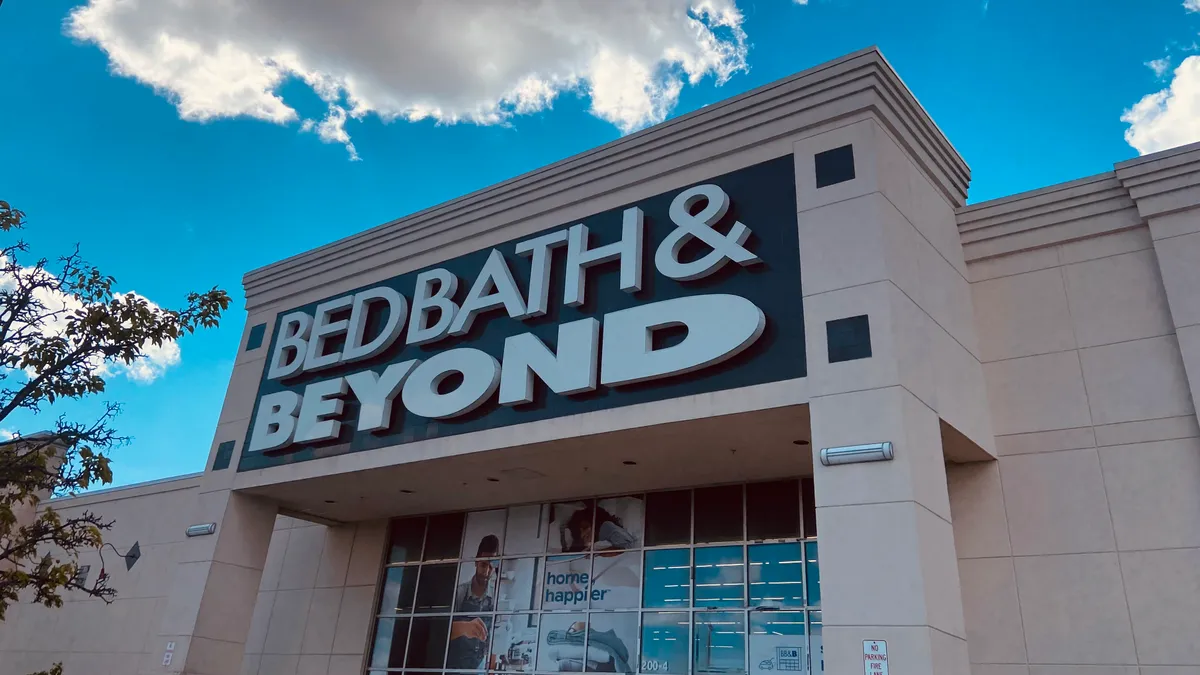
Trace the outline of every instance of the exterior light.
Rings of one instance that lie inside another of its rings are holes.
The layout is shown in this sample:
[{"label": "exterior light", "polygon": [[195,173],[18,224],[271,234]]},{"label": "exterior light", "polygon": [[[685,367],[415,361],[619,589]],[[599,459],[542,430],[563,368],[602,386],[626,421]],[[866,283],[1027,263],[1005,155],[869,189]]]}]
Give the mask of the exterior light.
[{"label": "exterior light", "polygon": [[878,443],[820,449],[820,458],[822,465],[829,466],[843,464],[892,460],[894,456],[893,446],[891,442],[886,441]]},{"label": "exterior light", "polygon": [[194,537],[210,535],[214,533],[216,529],[216,523],[205,523],[189,526],[186,530],[186,537]]}]

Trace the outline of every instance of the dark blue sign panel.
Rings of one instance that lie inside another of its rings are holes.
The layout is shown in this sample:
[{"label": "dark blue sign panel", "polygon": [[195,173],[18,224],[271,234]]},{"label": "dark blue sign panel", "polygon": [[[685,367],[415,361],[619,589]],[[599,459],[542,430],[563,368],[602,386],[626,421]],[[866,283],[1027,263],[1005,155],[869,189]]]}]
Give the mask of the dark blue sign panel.
[{"label": "dark blue sign panel", "polygon": [[278,318],[238,470],[242,471],[622,406],[804,377],[806,369],[793,158],[786,156],[601,213],[282,313]]}]

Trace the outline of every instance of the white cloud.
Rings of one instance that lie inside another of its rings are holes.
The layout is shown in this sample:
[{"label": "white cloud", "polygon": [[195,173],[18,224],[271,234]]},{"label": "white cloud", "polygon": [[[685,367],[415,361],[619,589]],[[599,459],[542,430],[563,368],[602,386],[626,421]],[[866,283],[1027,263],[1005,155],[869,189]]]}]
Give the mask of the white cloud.
[{"label": "white cloud", "polygon": [[1147,95],[1123,113],[1121,120],[1130,125],[1124,135],[1126,141],[1141,154],[1147,154],[1177,146],[1200,141],[1200,56],[1190,56],[1176,68],[1168,88]]},{"label": "white cloud", "polygon": [[[1149,61],[1144,64],[1152,70],[1157,77],[1161,78],[1170,70],[1171,62],[1171,58],[1168,56]],[[1200,0],[1195,1],[1200,2]]]},{"label": "white cloud", "polygon": [[97,44],[107,53],[114,73],[140,80],[171,100],[183,119],[196,121],[244,116],[282,124],[299,120],[298,113],[278,94],[282,82],[295,77],[310,86],[330,107],[322,122],[302,121],[302,128],[315,131],[323,141],[345,144],[352,157],[357,156],[345,128],[346,119],[375,114],[385,121],[396,119],[498,124],[516,115],[543,111],[564,91],[582,92],[590,98],[592,113],[627,132],[661,121],[676,104],[682,87],[711,75],[719,84],[747,66],[743,16],[731,0],[525,0],[516,8],[510,0],[357,0],[349,4],[318,0],[91,0],[71,13],[65,28],[72,37]]},{"label": "white cloud", "polygon": [[[106,377],[122,376],[139,383],[148,384],[162,376],[168,368],[178,365],[181,360],[181,351],[176,341],[165,341],[160,345],[146,343],[142,349],[142,355],[129,364],[119,361],[98,359],[92,364],[100,375]],[[34,299],[43,305],[48,313],[77,310],[84,305],[75,297],[42,288],[34,291]],[[39,333],[47,335],[60,335],[66,330],[67,320],[64,312],[36,326]],[[0,289],[11,289],[15,287],[15,278],[0,273]],[[146,301],[153,310],[159,309],[158,305],[134,292],[136,297]],[[16,332],[31,324],[13,325],[10,330]],[[35,376],[36,372],[27,372],[27,376]],[[49,272],[43,272],[46,276],[51,276]]]},{"label": "white cloud", "polygon": [[1183,5],[1186,10],[1190,12],[1200,12],[1200,0],[1184,0]]}]

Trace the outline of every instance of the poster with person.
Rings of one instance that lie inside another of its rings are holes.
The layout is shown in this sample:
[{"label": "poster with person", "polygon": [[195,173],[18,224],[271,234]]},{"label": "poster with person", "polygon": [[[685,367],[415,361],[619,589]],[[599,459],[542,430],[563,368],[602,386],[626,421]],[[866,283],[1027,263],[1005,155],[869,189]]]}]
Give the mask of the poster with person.
[{"label": "poster with person", "polygon": [[638,496],[602,499],[598,501],[590,500],[552,504],[547,514],[547,529],[550,535],[548,550],[552,553],[621,550],[640,547],[644,528],[644,499]]}]

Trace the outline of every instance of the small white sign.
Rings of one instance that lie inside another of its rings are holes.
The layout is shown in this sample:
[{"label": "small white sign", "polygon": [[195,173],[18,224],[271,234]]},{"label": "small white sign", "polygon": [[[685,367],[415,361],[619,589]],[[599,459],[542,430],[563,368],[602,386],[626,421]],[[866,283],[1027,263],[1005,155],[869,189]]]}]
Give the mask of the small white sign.
[{"label": "small white sign", "polygon": [[886,641],[866,640],[863,643],[864,671],[866,675],[888,675],[888,669]]},{"label": "small white sign", "polygon": [[174,651],[176,643],[173,641],[169,641],[166,643],[166,647],[165,651],[170,652]]},{"label": "small white sign", "polygon": [[173,658],[173,652],[164,652],[162,663],[163,666],[167,666],[171,665]]}]

